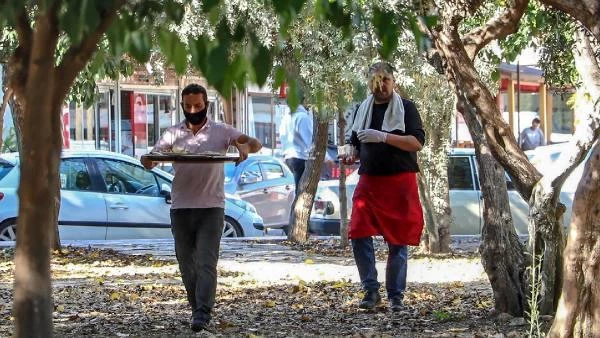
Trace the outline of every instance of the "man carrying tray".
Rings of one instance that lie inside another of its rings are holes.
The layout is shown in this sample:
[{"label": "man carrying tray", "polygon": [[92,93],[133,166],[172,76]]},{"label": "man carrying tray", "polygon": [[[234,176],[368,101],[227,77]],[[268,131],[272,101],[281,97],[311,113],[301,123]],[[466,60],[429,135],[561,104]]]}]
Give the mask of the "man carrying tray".
[{"label": "man carrying tray", "polygon": [[[189,302],[192,309],[191,329],[196,332],[206,329],[211,317],[211,311],[214,305],[217,280],[217,265],[220,241],[224,222],[224,170],[223,163],[207,162],[203,163],[175,162],[173,166],[175,173],[171,192],[172,204],[170,215],[176,255]],[[239,152],[238,163],[246,159],[249,153],[257,152],[262,146],[259,141],[240,132],[231,126],[210,120],[207,116],[208,101],[206,88],[196,84],[190,84],[182,90],[182,106],[186,120],[167,129],[153,148],[153,152],[168,152],[194,154],[208,153],[212,154],[219,153],[225,155],[229,146],[235,146]],[[141,164],[149,170],[157,164],[142,155]]]}]

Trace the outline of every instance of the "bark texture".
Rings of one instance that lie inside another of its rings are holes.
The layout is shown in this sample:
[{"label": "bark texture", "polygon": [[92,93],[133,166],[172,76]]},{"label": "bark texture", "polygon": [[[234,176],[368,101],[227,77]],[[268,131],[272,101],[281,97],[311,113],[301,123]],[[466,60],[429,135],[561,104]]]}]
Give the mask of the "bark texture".
[{"label": "bark texture", "polygon": [[288,237],[292,242],[302,243],[306,242],[308,238],[308,227],[315,195],[320,176],[321,168],[324,160],[328,134],[328,120],[317,120],[313,141],[314,139],[313,151],[300,181],[299,185],[298,194],[295,198],[292,207],[293,211],[290,216],[290,229]]},{"label": "bark texture", "polygon": [[474,110],[463,98],[458,100],[458,111],[462,112],[474,143],[479,172],[479,178],[483,200],[483,217],[482,240],[479,250],[481,254],[481,260],[493,290],[495,311],[502,313],[507,313],[519,317],[523,316],[526,302],[526,289],[525,272],[526,262],[524,254],[524,247],[520,242],[513,224],[510,208],[504,170],[490,153],[482,128]]},{"label": "bark texture", "polygon": [[[348,221],[349,217],[348,212],[347,189],[346,184],[346,177],[345,166],[343,162],[339,161],[340,174],[339,175],[339,192],[340,218],[340,245],[343,249],[349,245],[348,230]],[[345,145],[345,134],[346,122],[344,114],[345,112],[341,110],[338,110],[338,144]]]},{"label": "bark texture", "polygon": [[[452,91],[445,78],[424,75],[419,68],[411,73],[417,86],[402,89],[406,94],[405,98],[413,99],[419,110],[425,132],[425,145],[418,155],[419,167],[422,173],[418,179],[420,198],[423,208],[425,220],[425,230],[422,235],[421,250],[431,253],[450,252],[450,242],[451,212],[449,200],[448,165],[449,159],[448,154],[450,150],[450,127],[455,106]],[[415,60],[420,63],[424,61]]]},{"label": "bark texture", "polygon": [[[36,29],[33,33],[28,73],[24,97],[36,98],[36,105],[30,104],[25,108],[23,131],[23,143],[21,161],[21,182],[27,182],[19,187],[19,217],[17,223],[18,232],[15,259],[14,305],[15,333],[17,337],[28,336],[52,336],[52,306],[50,268],[50,249],[53,225],[56,221],[57,212],[54,207],[54,200],[58,193],[58,171],[60,155],[60,125],[56,123],[58,119],[53,117],[59,108],[52,95],[55,88],[54,57],[48,57],[48,51],[54,51],[58,37],[56,16],[51,10],[37,18]],[[39,83],[44,83],[46,90],[39,91]],[[49,206],[44,209],[39,206]]]},{"label": "bark texture", "polygon": [[550,337],[600,337],[600,208],[598,204],[600,197],[600,146],[597,142],[594,148],[576,192],[573,207],[573,213],[565,253],[565,263],[563,268],[564,282],[562,292],[554,322],[548,335]]},{"label": "bark texture", "polygon": [[[34,26],[29,20],[28,13],[25,9],[15,18],[19,44],[9,63],[9,85],[16,94],[15,107],[22,107],[22,112],[15,120],[20,137],[21,181],[19,189],[19,217],[17,221],[18,232],[15,255],[14,297],[13,312],[15,319],[15,337],[52,337],[52,305],[50,266],[50,251],[56,227],[58,214],[60,152],[62,147],[61,122],[60,109],[70,87],[97,47],[98,42],[112,21],[123,0],[114,1],[113,8],[105,8],[97,27],[93,28],[80,44],[71,46],[57,66],[55,55],[59,32],[59,19],[60,2],[52,2],[38,10]],[[40,90],[40,84],[44,85],[44,90]]]},{"label": "bark texture", "polygon": [[438,230],[439,229],[439,225],[436,214],[432,205],[426,181],[423,175],[419,173],[417,184],[418,182],[419,194],[424,214],[425,226],[425,230],[422,235],[420,246],[422,251],[430,253],[436,253],[440,252],[440,242]]},{"label": "bark texture", "polygon": [[[3,141],[2,132],[4,128],[4,115],[9,102],[11,97],[12,97],[12,90],[9,88],[4,92],[3,97],[2,103],[0,109],[0,151],[2,150],[3,146]],[[3,83],[7,82],[5,81],[7,80],[3,79]],[[5,72],[2,73],[5,74]]]},{"label": "bark texture", "polygon": [[[473,13],[480,6],[481,2],[460,3],[444,2],[441,6],[441,21],[439,30],[427,31],[434,44],[436,51],[442,59],[441,65],[448,79],[456,87],[458,96],[464,96],[465,102],[475,108],[483,129],[488,146],[495,159],[506,169],[519,192],[530,205],[530,249],[532,254],[543,254],[542,266],[542,299],[539,310],[541,314],[552,314],[555,309],[557,297],[561,287],[561,272],[560,267],[562,240],[562,208],[557,209],[558,195],[563,182],[579,162],[569,162],[567,167],[551,180],[551,184],[538,184],[543,177],[533,166],[518,146],[510,127],[503,118],[493,96],[476,71],[473,61],[480,49],[492,40],[502,38],[516,31],[520,19],[528,5],[528,0],[515,0],[498,19],[494,19],[483,26],[461,37],[459,33],[459,26],[466,16]],[[581,147],[579,154],[586,149]],[[580,162],[582,157],[577,157]]]}]

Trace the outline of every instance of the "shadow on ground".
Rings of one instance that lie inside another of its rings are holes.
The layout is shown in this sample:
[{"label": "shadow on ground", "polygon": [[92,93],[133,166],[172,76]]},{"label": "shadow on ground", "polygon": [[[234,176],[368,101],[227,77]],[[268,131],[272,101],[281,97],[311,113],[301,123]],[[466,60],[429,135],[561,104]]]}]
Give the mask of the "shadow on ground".
[{"label": "shadow on ground", "polygon": [[[414,282],[409,284],[405,300],[406,309],[398,313],[388,312],[386,299],[375,311],[363,311],[356,308],[362,295],[359,284],[346,279],[311,282],[298,278],[284,281],[262,280],[256,275],[221,268],[214,315],[210,328],[214,336],[337,336],[341,335],[407,337],[455,337],[520,336],[525,333],[524,321],[506,319],[500,323],[489,317],[493,305],[490,287],[485,281],[428,283]],[[194,335],[189,329],[189,311],[176,263],[172,261],[156,260],[150,255],[132,256],[109,250],[85,249],[70,249],[67,254],[53,255],[54,336],[93,336],[97,337],[120,336],[177,336]],[[0,299],[0,337],[13,335],[12,300],[12,253],[5,249],[0,256]],[[450,274],[454,272],[440,269],[438,274]],[[268,272],[269,265],[265,262],[263,274]]]}]

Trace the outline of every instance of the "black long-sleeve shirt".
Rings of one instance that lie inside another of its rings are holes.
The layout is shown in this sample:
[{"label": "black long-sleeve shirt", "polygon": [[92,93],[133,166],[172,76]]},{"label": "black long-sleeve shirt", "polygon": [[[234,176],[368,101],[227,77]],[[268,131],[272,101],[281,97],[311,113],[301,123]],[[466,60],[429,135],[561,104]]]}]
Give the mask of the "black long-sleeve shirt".
[{"label": "black long-sleeve shirt", "polygon": [[[402,172],[419,172],[416,152],[405,151],[391,145],[384,143],[361,143],[357,137],[357,133],[353,131],[351,136],[350,143],[358,149],[360,158],[360,163],[359,174],[365,174],[377,176],[383,176],[396,174]],[[405,113],[404,119],[405,125],[405,132],[398,130],[394,130],[388,133],[396,135],[412,135],[423,145],[425,142],[425,133],[422,125],[422,121],[415,105],[412,101],[406,99],[402,99]],[[381,131],[385,113],[389,103],[382,104],[374,104],[373,109],[371,123],[369,128]],[[356,117],[356,110],[353,117]]]}]

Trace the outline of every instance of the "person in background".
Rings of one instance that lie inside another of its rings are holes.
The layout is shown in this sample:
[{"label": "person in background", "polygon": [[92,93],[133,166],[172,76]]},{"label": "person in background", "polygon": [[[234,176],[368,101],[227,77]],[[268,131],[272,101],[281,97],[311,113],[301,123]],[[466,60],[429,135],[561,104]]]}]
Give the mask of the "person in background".
[{"label": "person in background", "polygon": [[299,182],[304,172],[310,153],[312,147],[313,133],[313,116],[309,112],[304,105],[304,97],[301,95],[301,103],[291,115],[290,117],[283,122],[280,135],[285,163],[293,173],[296,187],[296,194],[298,194]]},{"label": "person in background", "polygon": [[546,145],[545,139],[544,135],[542,131],[539,127],[541,121],[537,117],[532,120],[532,126],[526,128],[521,132],[520,139],[520,146],[523,151],[532,150],[538,147],[538,146],[542,146]]},{"label": "person in background", "polygon": [[[217,264],[221,237],[224,224],[224,207],[225,203],[224,182],[224,163],[177,163],[173,164],[174,176],[171,194],[172,200],[170,215],[176,255],[192,313],[191,328],[195,332],[207,329],[215,299],[217,280]],[[211,121],[207,116],[208,101],[206,88],[196,84],[190,84],[184,88],[181,95],[185,121],[170,127],[165,131],[154,147],[153,151],[167,152],[171,151],[198,154],[205,152],[216,152],[225,154],[229,146],[235,146],[239,153],[238,163],[246,159],[249,153],[255,153],[263,147],[259,141],[240,132],[227,124]],[[145,168],[150,169],[157,164],[142,156],[141,162]]]},{"label": "person in background", "polygon": [[351,126],[351,133],[346,145],[340,147],[339,155],[344,163],[352,164],[360,157],[359,178],[353,197],[353,206],[349,230],[349,237],[352,241],[353,253],[365,294],[358,306],[363,309],[372,309],[381,303],[373,242],[372,236],[382,235],[388,245],[388,255],[385,280],[388,300],[392,311],[399,311],[403,309],[403,302],[406,285],[408,252],[407,245],[418,246],[424,222],[417,185],[417,174],[419,170],[416,153],[422,149],[425,138],[425,134],[420,116],[414,103],[399,96],[394,89],[395,85],[393,67],[385,62],[378,62],[369,67],[368,84],[371,94],[361,104],[355,112]]}]

